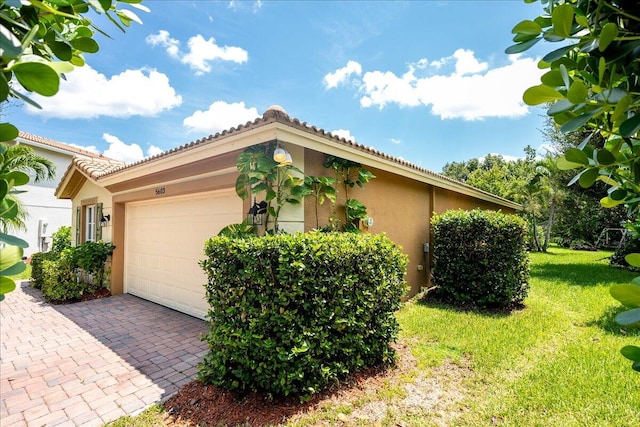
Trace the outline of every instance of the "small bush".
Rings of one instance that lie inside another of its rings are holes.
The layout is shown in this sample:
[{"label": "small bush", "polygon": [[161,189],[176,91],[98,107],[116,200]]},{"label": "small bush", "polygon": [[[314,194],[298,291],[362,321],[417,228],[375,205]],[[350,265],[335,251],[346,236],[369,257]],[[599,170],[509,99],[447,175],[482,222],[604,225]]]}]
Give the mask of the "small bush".
[{"label": "small bush", "polygon": [[406,290],[404,276],[407,258],[389,239],[383,236],[330,233],[308,233],[237,239],[218,237],[210,239],[205,246],[206,259],[200,263],[208,276],[207,297],[210,308],[211,329],[205,338],[211,348],[199,367],[199,380],[233,390],[266,392],[274,395],[310,395],[351,372],[364,368],[392,362],[396,356],[389,344],[396,339],[399,327],[394,315]]},{"label": "small bush", "polygon": [[61,252],[56,259],[47,259],[42,264],[44,280],[42,287],[43,296],[49,301],[60,302],[79,300],[87,289],[87,285],[78,281],[74,272],[73,257],[73,248],[69,248]]},{"label": "small bush", "polygon": [[45,279],[45,276],[43,266],[44,261],[48,260],[53,259],[51,252],[39,252],[31,255],[31,264],[32,270],[30,283],[33,288],[41,289]]},{"label": "small bush", "polygon": [[71,227],[67,226],[61,226],[57,231],[52,234],[52,243],[51,247],[50,252],[54,254],[58,254],[62,253],[62,251],[71,247]]},{"label": "small bush", "polygon": [[427,294],[444,302],[462,306],[474,306],[482,308],[505,308],[521,304],[527,295],[529,287],[528,283],[529,271],[528,256],[525,248],[527,231],[526,222],[517,216],[494,212],[477,210],[469,211],[447,211],[441,215],[434,216],[432,220],[433,236],[434,283],[436,287]]}]

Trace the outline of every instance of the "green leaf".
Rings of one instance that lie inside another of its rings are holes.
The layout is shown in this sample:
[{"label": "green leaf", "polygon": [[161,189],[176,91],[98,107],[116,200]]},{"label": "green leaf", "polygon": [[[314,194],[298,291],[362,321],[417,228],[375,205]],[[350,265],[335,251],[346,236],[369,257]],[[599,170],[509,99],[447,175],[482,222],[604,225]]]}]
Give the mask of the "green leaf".
[{"label": "green leaf", "polygon": [[562,4],[554,8],[552,14],[552,23],[555,34],[561,37],[569,37],[573,23],[574,13],[574,7],[570,4]]},{"label": "green leaf", "polygon": [[640,130],[640,114],[637,114],[621,123],[620,127],[619,127],[621,135],[624,137],[634,137],[636,133]]},{"label": "green leaf", "polygon": [[12,200],[5,199],[0,202],[0,218],[5,219],[12,219],[16,217],[18,213],[18,207],[16,202]]},{"label": "green leaf", "polygon": [[237,177],[235,185],[236,194],[243,200],[246,200],[249,196],[248,190],[247,189],[249,184],[248,180],[248,176],[245,174],[241,174]]},{"label": "green leaf", "polygon": [[52,41],[47,43],[47,44],[57,58],[58,58],[62,61],[67,61],[71,60],[72,56],[72,49],[70,45],[64,42],[56,41]]},{"label": "green leaf", "polygon": [[551,87],[544,85],[540,85],[531,87],[526,90],[523,95],[523,101],[528,105],[533,106],[541,104],[558,100],[564,98],[562,94],[556,90]]},{"label": "green leaf", "polygon": [[0,250],[0,276],[6,270],[12,267],[16,264],[22,261],[23,252],[22,248],[15,246],[6,246]]},{"label": "green leaf", "polygon": [[29,183],[30,179],[28,174],[24,172],[15,170],[16,171],[11,171],[3,175],[2,179],[6,180],[8,184],[8,188],[11,189],[12,187],[25,185]]},{"label": "green leaf", "polygon": [[599,174],[599,168],[589,168],[584,171],[580,174],[579,183],[582,188],[588,188],[592,186],[598,178]]},{"label": "green leaf", "polygon": [[506,54],[515,54],[523,52],[529,49],[533,46],[540,40],[542,39],[539,38],[535,38],[528,40],[508,47],[505,51]]},{"label": "green leaf", "polygon": [[565,152],[564,156],[568,162],[577,163],[584,165],[589,165],[589,159],[587,155],[583,151],[576,148],[571,148]]},{"label": "green leaf", "polygon": [[29,246],[27,242],[26,241],[15,236],[10,235],[2,232],[0,232],[0,242],[2,242],[8,245],[16,246],[22,248],[26,248]]},{"label": "green leaf", "polygon": [[603,110],[600,108],[589,112],[585,113],[568,121],[561,126],[561,131],[565,133],[571,132],[581,128],[585,126],[593,116],[600,114]]},{"label": "green leaf", "polygon": [[640,267],[640,254],[638,253],[630,253],[625,256],[625,261],[632,266],[636,267]]},{"label": "green leaf", "polygon": [[602,29],[600,34],[599,43],[599,49],[602,53],[610,44],[618,35],[618,25],[612,22],[608,22],[610,23],[605,24]]},{"label": "green leaf", "polygon": [[613,208],[624,203],[624,201],[618,201],[614,200],[607,196],[607,197],[602,198],[600,201],[600,205],[605,208]]},{"label": "green leaf", "polygon": [[621,189],[616,189],[610,193],[609,196],[612,200],[619,201],[624,201],[624,200],[627,196],[627,190]]},{"label": "green leaf", "polygon": [[12,276],[20,274],[26,270],[26,264],[22,261],[20,261],[12,266],[6,269],[7,270],[0,271],[0,275],[5,276]]},{"label": "green leaf", "polygon": [[58,92],[59,86],[59,78],[58,74],[53,68],[46,64],[39,62],[24,62],[20,63],[16,63],[11,69],[17,79],[23,87],[29,91],[35,92],[44,96],[53,96]]},{"label": "green leaf", "polygon": [[[610,287],[610,292],[611,296],[625,306],[629,308],[640,308],[640,286],[632,284],[617,284]],[[634,255],[640,255],[639,253]]]},{"label": "green leaf", "polygon": [[640,308],[636,308],[631,310],[623,312],[619,314],[615,317],[615,321],[619,324],[625,326],[632,326],[640,324]]},{"label": "green leaf", "polygon": [[[16,286],[15,282],[11,279],[7,277],[3,276],[0,276],[0,295],[3,295],[11,292],[15,290]],[[5,298],[1,298],[0,301],[1,301]]]},{"label": "green leaf", "polygon": [[562,86],[564,83],[560,71],[556,68],[545,73],[541,78],[541,82],[545,85],[549,86],[554,87]]},{"label": "green leaf", "polygon": [[9,123],[0,123],[0,142],[3,142],[15,140],[19,134],[19,130],[13,125]]},{"label": "green leaf", "polygon": [[584,166],[581,163],[571,162],[567,160],[564,156],[560,157],[556,160],[556,166],[561,170],[569,170]]},{"label": "green leaf", "polygon": [[578,104],[582,103],[586,101],[588,95],[588,91],[586,86],[583,82],[579,80],[575,80],[571,85],[567,93],[567,99],[574,104]]},{"label": "green leaf", "polygon": [[639,362],[640,360],[640,347],[634,346],[624,346],[620,351],[623,356],[628,359],[634,361]]},{"label": "green leaf", "polygon": [[540,34],[542,30],[540,25],[536,22],[528,20],[524,20],[517,24],[512,30],[512,34],[521,34],[536,35]]},{"label": "green leaf", "polygon": [[0,57],[7,58],[15,58],[19,56],[22,52],[22,47],[20,41],[8,28],[3,25],[0,25]]},{"label": "green leaf", "polygon": [[99,51],[99,46],[97,42],[91,38],[87,37],[82,37],[75,39],[70,42],[73,47],[83,52],[91,53],[95,53]]},{"label": "green leaf", "polygon": [[615,158],[611,152],[605,149],[601,149],[597,151],[596,158],[597,162],[602,165],[610,165],[616,162]]},{"label": "green leaf", "polygon": [[545,55],[542,60],[547,63],[551,63],[563,57],[569,51],[575,48],[577,46],[573,45],[568,45],[555,50]]},{"label": "green leaf", "polygon": [[615,109],[611,115],[611,121],[615,123],[626,117],[627,108],[628,109],[632,102],[632,98],[629,94],[620,100],[616,105]]}]

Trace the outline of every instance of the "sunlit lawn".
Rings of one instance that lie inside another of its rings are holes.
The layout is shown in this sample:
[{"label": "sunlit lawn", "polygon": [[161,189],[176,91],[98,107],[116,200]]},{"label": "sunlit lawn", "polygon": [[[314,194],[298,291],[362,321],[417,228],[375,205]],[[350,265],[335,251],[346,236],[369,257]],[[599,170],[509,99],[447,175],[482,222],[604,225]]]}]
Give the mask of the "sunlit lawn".
[{"label": "sunlit lawn", "polygon": [[[470,313],[410,301],[397,313],[402,329],[401,336],[418,360],[417,370],[404,376],[408,385],[417,374],[429,375],[446,361],[466,367],[462,372],[464,377],[455,390],[463,399],[452,399],[445,417],[438,413],[406,414],[390,405],[382,425],[526,426],[640,426],[640,374],[632,371],[629,362],[619,354],[619,349],[626,344],[638,344],[639,332],[625,331],[612,320],[620,310],[619,304],[609,296],[608,289],[611,284],[629,282],[635,274],[608,266],[607,253],[583,252],[552,248],[545,254],[531,254],[531,290],[525,308],[508,315]],[[335,416],[345,408],[336,407],[296,422],[295,426],[340,423]],[[140,418],[123,420],[118,425],[163,425],[163,411],[155,406]],[[353,425],[368,425],[358,422]]]},{"label": "sunlit lawn", "polygon": [[439,365],[447,358],[468,364],[474,372],[466,382],[468,396],[461,405],[465,410],[452,425],[559,426],[640,426],[640,375],[630,370],[630,363],[619,354],[619,347],[637,342],[640,335],[634,331],[625,331],[612,320],[620,310],[618,303],[609,296],[609,285],[630,281],[634,274],[608,266],[607,253],[583,252],[552,248],[545,254],[531,253],[531,290],[524,309],[507,316],[474,314],[410,303],[399,314],[404,338],[414,340],[413,350],[425,368]]}]

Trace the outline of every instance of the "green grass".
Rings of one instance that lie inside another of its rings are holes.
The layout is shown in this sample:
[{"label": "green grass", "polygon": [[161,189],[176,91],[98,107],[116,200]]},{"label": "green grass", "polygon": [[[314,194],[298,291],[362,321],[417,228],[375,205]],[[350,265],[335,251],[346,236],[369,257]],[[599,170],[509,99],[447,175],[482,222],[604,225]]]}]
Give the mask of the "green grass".
[{"label": "green grass", "polygon": [[[429,426],[434,425],[467,426],[640,426],[640,374],[632,371],[629,362],[620,355],[619,349],[625,345],[638,343],[639,331],[624,331],[613,319],[622,310],[607,290],[611,284],[629,282],[636,274],[608,266],[605,252],[583,252],[552,248],[546,254],[531,254],[531,289],[524,309],[508,314],[483,314],[459,311],[448,307],[426,305],[418,302],[409,302],[397,313],[402,329],[401,338],[408,344],[417,361],[418,369],[403,376],[404,384],[410,384],[419,376],[443,380],[443,388],[454,387],[458,397],[447,403],[447,391],[442,399],[446,411],[424,411],[417,413],[390,406],[381,425]],[[323,409],[296,422],[295,426],[312,425],[320,420],[335,423],[346,408],[338,405]],[[351,403],[350,410],[373,400],[391,402],[405,398],[402,384],[381,389],[377,395]],[[129,424],[114,425],[162,425],[162,411],[154,407]],[[442,373],[442,365],[452,364],[452,378]],[[348,425],[367,425],[371,423],[352,420]],[[456,364],[465,368],[455,375]]]},{"label": "green grass", "polygon": [[637,395],[640,375],[630,370],[630,364],[618,352],[622,346],[637,342],[638,333],[634,331],[623,333],[613,319],[621,310],[618,303],[609,296],[608,289],[611,284],[629,282],[635,274],[609,267],[604,257],[609,253],[579,252],[553,248],[547,254],[531,254],[531,290],[524,309],[505,316],[470,313],[418,304],[408,304],[399,314],[403,337],[414,342],[413,349],[423,368],[438,366],[448,359],[461,363],[462,359],[474,372],[465,382],[467,397],[462,403],[466,411],[450,425],[480,426],[495,423],[506,426],[636,426],[640,425],[640,400]]}]

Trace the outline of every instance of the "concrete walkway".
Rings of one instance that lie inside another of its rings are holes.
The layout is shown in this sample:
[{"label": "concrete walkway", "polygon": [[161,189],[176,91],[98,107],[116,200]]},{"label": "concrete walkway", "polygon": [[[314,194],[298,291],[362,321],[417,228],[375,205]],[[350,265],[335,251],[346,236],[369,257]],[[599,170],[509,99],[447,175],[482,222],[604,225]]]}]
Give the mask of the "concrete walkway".
[{"label": "concrete walkway", "polygon": [[153,403],[165,399],[195,377],[197,366],[208,347],[198,338],[207,328],[206,322],[129,295],[124,295],[67,305],[52,305],[44,302],[40,291],[29,287],[28,282],[24,282],[14,292],[7,294],[0,304],[0,426],[99,426],[125,415],[137,414]]}]

